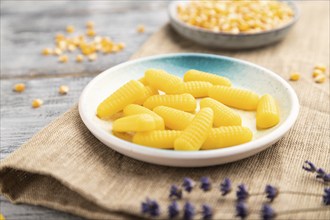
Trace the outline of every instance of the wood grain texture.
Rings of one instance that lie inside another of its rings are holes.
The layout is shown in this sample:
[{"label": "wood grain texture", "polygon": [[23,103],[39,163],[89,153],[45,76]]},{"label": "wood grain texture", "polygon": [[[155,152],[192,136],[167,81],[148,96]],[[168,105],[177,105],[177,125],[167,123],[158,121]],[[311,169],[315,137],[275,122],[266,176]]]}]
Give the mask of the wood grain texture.
[{"label": "wood grain texture", "polygon": [[[73,2],[67,1],[1,1],[1,54],[0,58],[1,68],[0,80],[1,116],[0,160],[6,157],[39,130],[76,103],[84,86],[97,74],[110,67],[125,61],[137,50],[150,35],[167,21],[166,8],[168,3],[164,1],[77,1]],[[103,36],[108,36],[117,42],[124,42],[127,46],[122,52],[105,56],[100,55],[97,61],[78,64],[72,60],[65,64],[59,64],[56,56],[45,57],[40,55],[41,48],[53,46],[53,38],[56,33],[63,32],[68,24],[73,24],[79,33],[84,31],[85,21],[94,21],[97,33]],[[0,211],[8,219],[82,219],[75,216],[38,206],[22,205],[13,205],[4,198],[0,196]],[[28,89],[23,93],[19,94],[12,91],[12,86],[19,82],[24,82]],[[40,98],[44,100],[44,105],[38,109],[33,109],[30,104],[34,98]],[[65,97],[58,94],[58,87],[64,84],[71,88],[69,92]],[[138,34],[135,27],[139,24],[144,24],[146,28],[145,33]]]}]

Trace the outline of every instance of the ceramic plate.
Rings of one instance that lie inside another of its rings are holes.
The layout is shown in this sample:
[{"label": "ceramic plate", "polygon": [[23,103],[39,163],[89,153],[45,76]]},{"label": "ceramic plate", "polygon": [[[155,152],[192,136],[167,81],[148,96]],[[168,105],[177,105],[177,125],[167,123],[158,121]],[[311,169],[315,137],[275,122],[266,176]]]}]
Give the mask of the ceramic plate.
[{"label": "ceramic plate", "polygon": [[[89,130],[102,142],[114,150],[129,157],[150,163],[170,166],[189,167],[197,167],[215,165],[227,163],[239,160],[253,155],[271,146],[281,138],[293,125],[297,117],[299,110],[299,103],[296,95],[293,89],[286,81],[276,74],[269,70],[251,63],[244,61],[227,57],[205,54],[195,54],[173,54],[149,57],[120,64],[105,71],[93,79],[85,88],[79,100],[79,110],[81,118]],[[262,130],[256,130],[255,112],[251,111],[244,111],[236,110],[241,116],[243,121],[243,125],[248,127],[254,132],[254,137],[251,142],[227,148],[192,152],[157,149],[134,144],[118,138],[111,133],[112,123],[107,121],[103,121],[96,117],[96,110],[99,103],[125,83],[132,79],[138,79],[144,75],[144,71],[149,68],[159,68],[181,77],[188,69],[196,69],[227,77],[231,80],[234,86],[249,89],[254,91],[261,95],[267,93],[271,94],[277,101],[279,105],[281,121],[278,125],[270,129]]]}]

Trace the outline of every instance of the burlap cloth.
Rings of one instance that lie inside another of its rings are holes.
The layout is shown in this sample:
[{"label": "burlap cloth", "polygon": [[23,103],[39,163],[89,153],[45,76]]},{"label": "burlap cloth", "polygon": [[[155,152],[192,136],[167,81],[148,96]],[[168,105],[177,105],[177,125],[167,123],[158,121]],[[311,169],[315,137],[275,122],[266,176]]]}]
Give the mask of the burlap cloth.
[{"label": "burlap cloth", "polygon": [[[301,169],[303,162],[307,159],[330,171],[329,82],[321,85],[313,82],[311,72],[315,63],[320,62],[329,65],[329,1],[315,2],[310,1],[299,4],[302,14],[300,21],[285,40],[273,46],[254,50],[234,52],[204,49],[180,37],[167,25],[153,35],[132,58],[174,52],[205,52],[226,55],[251,61],[270,69],[287,79],[290,71],[297,71],[303,75],[300,81],[291,83],[299,97],[301,108],[297,122],[287,135],[272,147],[250,158],[229,164],[205,168],[175,168],[152,165],[132,159],[115,152],[98,141],[86,128],[79,117],[77,105],[47,126],[16,151],[1,162],[0,171],[0,192],[14,203],[25,203],[44,206],[93,219],[133,219],[140,215],[140,202],[148,196],[159,201],[162,209],[162,218],[166,218],[169,187],[172,183],[180,184],[183,177],[190,177],[197,180],[202,176],[209,176],[215,184],[212,192],[204,193],[197,189],[183,200],[189,199],[196,205],[205,202],[219,209],[214,219],[234,219],[234,193],[223,199],[217,189],[224,177],[229,177],[235,184],[246,183],[251,193],[262,193],[266,184],[272,184],[280,188],[280,196],[273,202],[273,207],[278,214],[278,218],[289,219],[328,219],[330,215],[330,207],[322,205],[321,196],[325,185]],[[263,195],[255,195],[250,197],[247,203],[251,212],[250,219],[259,218],[259,210],[265,199]]]}]

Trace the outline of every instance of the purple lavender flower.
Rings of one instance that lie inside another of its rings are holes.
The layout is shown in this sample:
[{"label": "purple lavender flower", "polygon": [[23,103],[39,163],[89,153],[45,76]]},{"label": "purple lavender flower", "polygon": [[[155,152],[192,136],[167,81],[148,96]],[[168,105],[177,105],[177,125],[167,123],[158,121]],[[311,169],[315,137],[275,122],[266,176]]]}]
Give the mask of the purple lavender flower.
[{"label": "purple lavender flower", "polygon": [[207,177],[202,177],[200,180],[201,184],[200,187],[204,192],[205,190],[205,192],[210,190],[211,188],[211,182],[209,178]]},{"label": "purple lavender flower", "polygon": [[248,198],[249,194],[247,190],[245,185],[243,184],[242,184],[238,186],[238,189],[236,193],[237,199],[239,201],[244,201]]},{"label": "purple lavender flower", "polygon": [[159,216],[160,212],[160,208],[158,204],[155,200],[150,200],[148,197],[145,202],[142,202],[141,207],[141,212],[144,214],[150,214],[150,216],[154,217]]},{"label": "purple lavender flower", "polygon": [[213,212],[211,207],[209,205],[203,204],[202,207],[202,212],[203,220],[211,220],[213,216]]},{"label": "purple lavender flower", "polygon": [[330,173],[325,175],[323,177],[324,182],[330,182]]},{"label": "purple lavender flower", "polygon": [[170,189],[170,191],[169,198],[173,198],[180,199],[182,198],[182,190],[175,185],[172,185]]},{"label": "purple lavender flower", "polygon": [[266,204],[265,203],[262,207],[261,214],[263,220],[271,220],[275,218],[276,216],[276,214],[270,205]]},{"label": "purple lavender flower", "polygon": [[186,220],[192,220],[195,214],[195,209],[193,205],[189,202],[186,202],[184,206],[184,212],[183,219]]},{"label": "purple lavender flower", "polygon": [[176,217],[177,215],[178,217],[179,211],[179,206],[177,202],[175,201],[173,201],[168,207],[168,214],[170,219],[172,219]]},{"label": "purple lavender flower", "polygon": [[330,205],[330,187],[328,188],[326,188],[324,189],[323,202],[325,205]]},{"label": "purple lavender flower", "polygon": [[278,190],[277,188],[270,185],[266,185],[265,191],[266,195],[266,199],[267,197],[270,201],[271,202],[276,198],[278,194]]},{"label": "purple lavender flower", "polygon": [[237,203],[236,206],[236,216],[242,218],[240,219],[245,219],[248,215],[248,209],[245,203],[241,201]]},{"label": "purple lavender flower", "polygon": [[316,170],[317,176],[316,174],[316,178],[320,178],[323,179],[323,178],[326,174],[326,172],[321,168],[320,168]]},{"label": "purple lavender flower", "polygon": [[190,193],[195,185],[195,183],[192,179],[185,177],[187,178],[184,178],[182,186],[184,187],[185,191],[189,192]]},{"label": "purple lavender flower", "polygon": [[224,196],[228,194],[230,191],[231,193],[232,187],[232,186],[231,182],[229,178],[225,178],[223,182],[220,185],[220,191],[222,192],[222,196]]},{"label": "purple lavender flower", "polygon": [[311,162],[307,160],[306,159],[305,164],[302,168],[307,171],[310,172],[314,173],[314,171],[315,173],[317,169],[315,165]]}]

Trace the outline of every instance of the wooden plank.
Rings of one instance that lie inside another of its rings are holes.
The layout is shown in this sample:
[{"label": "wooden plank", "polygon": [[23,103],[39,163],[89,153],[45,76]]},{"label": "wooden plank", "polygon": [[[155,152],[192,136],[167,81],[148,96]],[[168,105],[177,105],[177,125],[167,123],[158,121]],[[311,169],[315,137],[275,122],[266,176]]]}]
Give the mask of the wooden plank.
[{"label": "wooden plank", "polygon": [[[1,4],[1,78],[4,79],[16,77],[35,77],[52,74],[61,75],[83,73],[98,73],[114,65],[127,60],[141,45],[145,40],[167,20],[166,9],[167,1],[147,1],[143,2],[139,1],[81,1],[77,2],[65,1],[49,1],[45,2],[23,1],[16,2],[6,1]],[[43,48],[54,46],[53,39],[56,33],[63,32],[68,24],[73,24],[80,33],[84,33],[85,29],[85,22],[89,20],[94,21],[97,34],[104,36],[108,36],[117,42],[123,42],[127,45],[123,51],[116,54],[105,55],[100,54],[96,62],[85,62],[81,64],[74,62],[74,55],[68,56],[72,59],[67,63],[63,64],[58,63],[56,56],[43,57],[40,52]],[[141,34],[137,33],[136,28],[137,24],[144,24],[146,28],[146,32]]]}]

